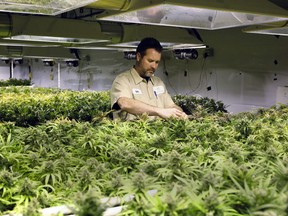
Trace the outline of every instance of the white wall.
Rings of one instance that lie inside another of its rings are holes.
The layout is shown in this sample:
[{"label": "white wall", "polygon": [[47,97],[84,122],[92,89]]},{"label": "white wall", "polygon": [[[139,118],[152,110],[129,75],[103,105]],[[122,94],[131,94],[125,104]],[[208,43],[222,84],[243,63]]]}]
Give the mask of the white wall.
[{"label": "white wall", "polygon": [[[156,75],[161,77],[166,84],[169,91],[172,95],[179,94],[184,94],[193,95],[197,94],[223,101],[228,106],[228,110],[233,113],[255,109],[261,107],[270,107],[276,103],[276,95],[277,87],[288,85],[288,60],[287,62],[288,51],[287,47],[288,41],[288,37],[279,37],[264,35],[242,33],[241,29],[235,28],[235,29],[212,31],[198,31],[206,44],[214,50],[214,56],[205,58],[203,56],[203,50],[199,50],[199,57],[195,60],[176,60],[171,51],[165,51]],[[82,50],[80,52],[81,59],[79,67],[67,67],[65,63],[61,62],[60,67],[61,74],[60,87],[66,89],[81,90],[88,89],[101,91],[102,90],[109,90],[116,75],[123,71],[128,69],[134,64],[134,60],[127,60],[123,58],[123,53],[115,51],[104,51]],[[31,60],[32,80],[35,86],[52,87],[58,87],[58,68],[56,64],[54,67],[44,67],[41,60]],[[15,77],[20,78],[28,77],[28,64],[24,62],[22,66],[17,66],[14,70]],[[10,72],[6,65],[0,64],[0,79],[7,79],[7,71]],[[207,91],[207,87],[211,87],[211,90]],[[164,73],[168,72],[168,76]]]},{"label": "white wall", "polygon": [[14,64],[13,69],[10,63],[5,63],[5,62],[0,60],[0,80],[6,80],[10,78],[10,76],[13,76],[13,78],[20,79],[28,79],[29,77],[29,71],[28,64],[25,64],[25,66]]},{"label": "white wall", "polygon": [[5,80],[9,79],[10,75],[10,68],[3,64],[0,64],[0,80]]}]

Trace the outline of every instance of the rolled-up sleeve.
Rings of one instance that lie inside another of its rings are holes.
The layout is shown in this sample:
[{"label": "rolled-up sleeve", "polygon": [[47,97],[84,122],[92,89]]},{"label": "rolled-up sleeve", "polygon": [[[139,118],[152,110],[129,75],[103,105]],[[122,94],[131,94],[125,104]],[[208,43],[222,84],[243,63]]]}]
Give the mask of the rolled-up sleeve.
[{"label": "rolled-up sleeve", "polygon": [[128,79],[124,76],[117,76],[112,85],[110,94],[111,102],[111,107],[112,109],[116,107],[119,109],[119,106],[115,106],[115,105],[120,97],[125,97],[132,98],[132,93],[129,87],[129,83]]}]

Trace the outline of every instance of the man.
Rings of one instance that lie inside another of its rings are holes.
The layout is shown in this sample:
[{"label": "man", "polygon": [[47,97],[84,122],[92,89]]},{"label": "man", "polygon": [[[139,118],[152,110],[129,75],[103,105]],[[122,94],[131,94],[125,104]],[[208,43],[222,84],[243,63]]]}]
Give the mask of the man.
[{"label": "man", "polygon": [[129,70],[117,76],[112,85],[111,92],[111,108],[117,111],[113,113],[113,119],[120,118],[126,120],[130,120],[134,119],[139,115],[146,114],[152,118],[160,117],[166,119],[171,117],[180,118],[187,118],[187,116],[180,107],[175,104],[168,93],[164,84],[160,78],[153,76],[160,62],[162,49],[163,49],[158,40],[151,38],[144,38],[137,47],[136,54],[136,64]]}]

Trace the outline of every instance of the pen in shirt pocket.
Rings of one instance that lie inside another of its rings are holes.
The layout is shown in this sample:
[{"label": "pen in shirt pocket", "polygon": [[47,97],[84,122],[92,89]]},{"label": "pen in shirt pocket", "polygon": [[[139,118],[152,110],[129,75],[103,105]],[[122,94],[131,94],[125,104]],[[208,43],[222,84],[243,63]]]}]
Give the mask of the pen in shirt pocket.
[{"label": "pen in shirt pocket", "polygon": [[158,99],[157,93],[158,92],[154,91],[154,94],[157,99]]}]

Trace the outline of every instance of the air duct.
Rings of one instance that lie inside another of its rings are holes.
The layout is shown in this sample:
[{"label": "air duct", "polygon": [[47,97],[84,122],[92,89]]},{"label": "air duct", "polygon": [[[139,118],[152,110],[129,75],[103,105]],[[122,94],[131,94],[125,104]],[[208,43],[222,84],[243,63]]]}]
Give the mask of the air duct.
[{"label": "air duct", "polygon": [[101,9],[110,10],[124,11],[128,10],[131,2],[131,0],[98,0],[86,6],[86,7],[91,8]]},{"label": "air duct", "polygon": [[23,55],[23,47],[19,46],[7,46],[7,51],[8,49],[9,56],[14,57],[18,57]]},{"label": "air duct", "polygon": [[104,35],[105,35],[110,38],[111,43],[119,43],[121,40],[123,36],[123,27],[121,23],[106,22],[104,21],[102,22],[98,22],[100,23],[101,31]]},{"label": "air duct", "polygon": [[3,47],[5,46],[0,46],[0,57],[14,58],[23,57],[23,47],[17,46],[9,46]]},{"label": "air duct", "polygon": [[106,43],[120,43],[123,36],[123,30],[120,23],[115,23],[91,21],[65,19],[56,17],[46,16],[25,15],[4,13],[0,15],[0,56],[13,56],[37,58],[47,57],[49,58],[70,59],[75,60],[75,56],[71,54],[70,47],[75,47],[76,50],[78,46],[95,47],[102,47],[106,45]]},{"label": "air duct", "polygon": [[[79,47],[102,47],[106,45],[106,43],[120,43],[123,36],[123,30],[120,23],[101,22],[66,19],[48,16],[21,15],[17,14],[6,14],[0,14],[0,47],[4,47],[0,52],[0,56],[21,56],[36,58],[48,57],[64,59],[75,59],[75,56],[71,56],[70,49],[72,46],[76,49]],[[19,47],[23,47],[23,52],[14,52]]]},{"label": "air duct", "polygon": [[69,51],[71,50],[63,48],[57,47],[42,48],[32,47],[15,47],[7,46],[9,47],[1,46],[0,47],[0,57],[11,58],[24,58],[22,57],[31,58],[43,58],[58,59],[66,61],[74,61],[79,60]]},{"label": "air duct", "polygon": [[9,37],[12,31],[12,27],[11,22],[12,24],[11,17],[8,13],[0,13],[0,37]]},{"label": "air duct", "polygon": [[102,42],[107,42],[111,40],[115,40],[115,37],[121,37],[121,35],[113,34],[113,38],[107,34],[103,34],[101,25],[97,22],[78,20],[66,19],[48,16],[19,15],[5,13],[7,14],[1,14],[0,19],[0,37],[7,39],[26,40],[33,41],[52,42],[56,42],[64,46],[73,44],[82,44]]}]

